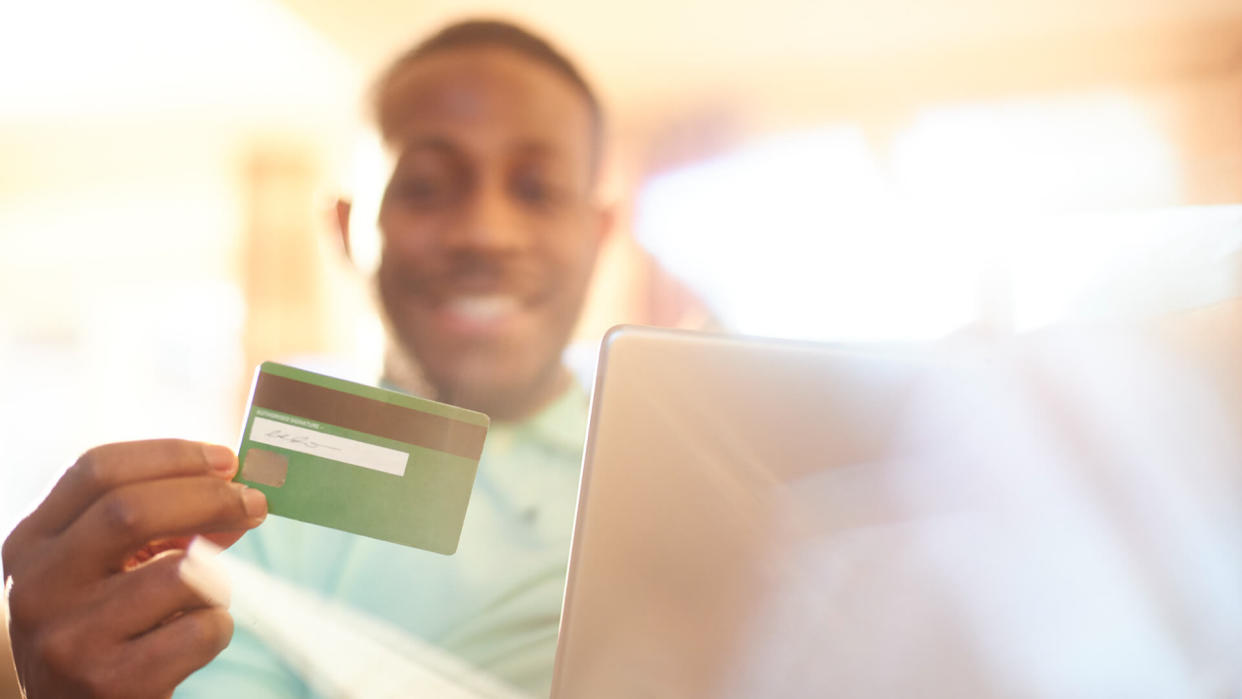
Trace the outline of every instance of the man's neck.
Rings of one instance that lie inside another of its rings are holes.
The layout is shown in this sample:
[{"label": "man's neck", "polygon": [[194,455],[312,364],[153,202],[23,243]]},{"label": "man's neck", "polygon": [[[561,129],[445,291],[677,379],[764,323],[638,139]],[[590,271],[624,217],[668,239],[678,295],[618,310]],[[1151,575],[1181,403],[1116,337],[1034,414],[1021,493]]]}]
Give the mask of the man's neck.
[{"label": "man's neck", "polygon": [[558,364],[541,380],[533,387],[515,394],[511,397],[492,395],[470,396],[455,392],[438,390],[422,374],[405,363],[388,360],[384,364],[383,383],[409,393],[483,412],[497,422],[518,422],[531,418],[556,401],[574,382],[573,374],[566,366]]},{"label": "man's neck", "polygon": [[532,387],[509,396],[492,394],[476,398],[443,393],[440,400],[483,412],[490,416],[492,420],[499,422],[520,422],[533,417],[553,403],[573,384],[572,373],[564,365],[558,365],[552,373]]}]

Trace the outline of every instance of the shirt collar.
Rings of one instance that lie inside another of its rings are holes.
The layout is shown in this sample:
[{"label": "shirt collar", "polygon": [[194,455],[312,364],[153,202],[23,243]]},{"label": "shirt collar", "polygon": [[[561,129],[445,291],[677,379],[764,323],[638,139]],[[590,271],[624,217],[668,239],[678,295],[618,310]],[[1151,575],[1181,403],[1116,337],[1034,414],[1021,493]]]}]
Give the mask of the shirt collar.
[{"label": "shirt collar", "polygon": [[[589,395],[576,377],[560,395],[534,415],[524,420],[513,422],[493,422],[489,429],[493,432],[499,431],[522,435],[530,440],[566,454],[581,454],[586,435]],[[409,393],[386,378],[380,380],[381,387],[400,392]]]},{"label": "shirt collar", "polygon": [[533,416],[523,421],[512,423],[496,423],[502,429],[510,428],[520,432],[525,432],[532,440],[564,453],[580,454],[583,448],[586,433],[589,398],[586,391],[576,379],[557,398]]}]

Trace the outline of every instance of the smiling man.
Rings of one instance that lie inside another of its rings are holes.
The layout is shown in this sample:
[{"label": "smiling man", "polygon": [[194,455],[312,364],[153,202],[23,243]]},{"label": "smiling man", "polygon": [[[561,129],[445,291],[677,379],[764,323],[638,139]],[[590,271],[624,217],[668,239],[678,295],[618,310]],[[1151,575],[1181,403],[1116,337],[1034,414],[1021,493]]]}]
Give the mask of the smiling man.
[{"label": "smiling man", "polygon": [[523,419],[567,390],[571,379],[559,359],[580,310],[607,217],[592,197],[600,150],[600,111],[594,95],[573,67],[541,41],[503,25],[469,24],[448,29],[399,59],[380,80],[375,107],[384,142],[398,159],[378,215],[385,249],[377,280],[392,331],[446,401],[482,410],[498,420]]},{"label": "smiling man", "polygon": [[[163,696],[180,684],[179,696],[305,696],[309,690],[280,648],[269,648],[242,628],[234,636],[227,611],[198,596],[179,573],[186,536],[205,532],[224,545],[254,528],[234,549],[272,574],[388,622],[523,691],[545,694],[550,683],[586,421],[587,395],[560,360],[578,315],[610,217],[593,197],[601,150],[601,114],[596,97],[572,65],[542,40],[511,24],[484,21],[452,25],[403,55],[380,77],[374,103],[378,126],[395,164],[380,205],[381,259],[375,281],[390,331],[399,347],[422,371],[436,398],[486,412],[494,421],[485,445],[457,554],[449,557],[279,518],[268,521],[262,494],[227,482],[237,470],[236,457],[225,448],[168,440],[106,445],[83,457],[5,543],[4,562],[12,613],[11,636],[20,679],[30,698],[84,694],[134,697]],[[349,205],[337,208],[348,249]]]}]

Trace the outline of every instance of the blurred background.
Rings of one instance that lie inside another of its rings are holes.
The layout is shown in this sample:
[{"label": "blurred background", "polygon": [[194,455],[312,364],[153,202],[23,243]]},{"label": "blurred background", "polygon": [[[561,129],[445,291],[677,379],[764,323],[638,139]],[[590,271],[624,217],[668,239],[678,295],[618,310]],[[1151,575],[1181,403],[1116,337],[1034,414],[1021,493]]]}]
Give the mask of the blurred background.
[{"label": "blurred background", "polygon": [[1242,293],[1242,9],[1237,0],[773,0],[761,3],[636,0],[627,3],[289,0],[4,2],[0,33],[0,464],[0,536],[6,533],[80,451],[96,443],[161,435],[234,443],[252,367],[262,359],[312,356],[364,381],[378,374],[385,341],[364,279],[335,250],[328,223],[333,196],[376,178],[374,137],[362,122],[362,97],[371,77],[396,51],[448,21],[482,13],[516,19],[549,36],[577,59],[605,98],[612,142],[604,195],[619,205],[622,226],[609,245],[571,356],[589,374],[600,335],[613,323],[634,322],[833,341],[933,339],[957,332],[1017,333],[1078,319],[1165,325],[1206,345],[1242,332],[1229,315]]}]

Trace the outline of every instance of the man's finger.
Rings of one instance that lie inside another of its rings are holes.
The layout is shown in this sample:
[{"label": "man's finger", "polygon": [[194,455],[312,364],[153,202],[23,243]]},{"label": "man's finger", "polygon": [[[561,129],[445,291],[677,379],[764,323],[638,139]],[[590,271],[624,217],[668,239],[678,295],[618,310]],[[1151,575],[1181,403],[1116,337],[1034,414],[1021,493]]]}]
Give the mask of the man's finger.
[{"label": "man's finger", "polygon": [[[132,569],[164,552],[172,550],[186,550],[194,536],[181,536],[149,542],[132,556],[123,566],[124,570]],[[226,531],[203,534],[202,537],[210,542],[219,549],[226,549],[236,542],[246,533],[245,529],[236,531]]]},{"label": "man's finger", "polygon": [[147,480],[188,476],[204,476],[231,477],[237,466],[236,456],[226,447],[182,440],[166,439],[112,444],[96,447],[83,454],[74,465],[67,470],[40,506],[19,525],[23,535],[53,535],[69,527],[82,512],[105,493],[128,484]]},{"label": "man's finger", "polygon": [[175,687],[193,672],[207,664],[227,646],[233,634],[233,619],[222,607],[209,607],[190,612],[136,639],[131,643],[136,661],[134,669],[138,674],[149,679],[153,688]]},{"label": "man's finger", "polygon": [[110,651],[106,662],[98,662],[81,672],[88,680],[84,683],[92,696],[143,697],[168,697],[179,683],[218,654],[230,641],[234,624],[227,611],[217,607],[209,607],[189,612],[164,625],[126,642]]},{"label": "man's finger", "polygon": [[207,533],[203,537],[221,549],[226,549],[230,547],[240,539],[246,533],[245,529],[240,531],[227,531]]},{"label": "man's finger", "polygon": [[[98,638],[119,642],[148,631],[175,614],[207,606],[227,606],[232,588],[225,570],[206,549],[219,550],[209,544],[182,550],[170,550],[134,569],[101,577],[96,576],[82,584],[43,557],[15,581],[9,596],[9,610],[12,623],[20,627],[37,626],[49,619],[71,613],[83,616],[87,623],[99,629]],[[32,580],[44,580],[36,588],[27,583]],[[236,537],[236,532],[225,532],[225,537]]]},{"label": "man's finger", "polygon": [[87,577],[119,571],[132,553],[153,540],[204,533],[244,531],[258,525],[267,515],[266,498],[261,491],[211,477],[193,477],[151,481],[123,486],[98,499],[56,542],[57,554],[66,570],[72,570]]},{"label": "man's finger", "polygon": [[100,601],[90,607],[89,613],[97,620],[106,620],[113,637],[119,640],[132,638],[149,632],[178,613],[184,613],[211,606],[227,606],[229,591],[227,578],[220,567],[199,557],[192,558],[179,551],[165,554],[132,571],[113,575],[101,587]]}]

